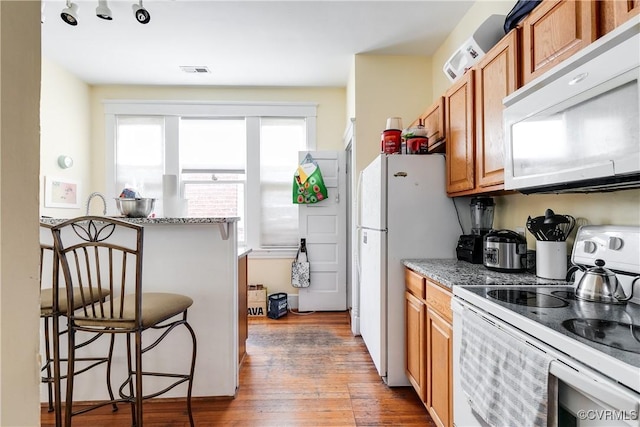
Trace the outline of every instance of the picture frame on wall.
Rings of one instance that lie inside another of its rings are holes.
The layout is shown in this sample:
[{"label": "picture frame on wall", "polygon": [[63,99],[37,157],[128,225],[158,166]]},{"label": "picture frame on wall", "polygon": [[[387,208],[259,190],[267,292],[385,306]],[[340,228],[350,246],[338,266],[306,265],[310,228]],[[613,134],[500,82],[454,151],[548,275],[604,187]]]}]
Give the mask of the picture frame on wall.
[{"label": "picture frame on wall", "polygon": [[70,179],[47,176],[45,178],[45,201],[44,206],[52,208],[80,208],[79,197],[79,182]]}]

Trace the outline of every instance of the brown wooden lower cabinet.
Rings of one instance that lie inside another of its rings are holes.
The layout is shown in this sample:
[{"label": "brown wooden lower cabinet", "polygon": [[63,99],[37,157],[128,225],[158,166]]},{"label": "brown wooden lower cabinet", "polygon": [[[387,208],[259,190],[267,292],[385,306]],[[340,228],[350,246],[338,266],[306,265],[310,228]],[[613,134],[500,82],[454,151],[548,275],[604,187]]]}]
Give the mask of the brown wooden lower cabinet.
[{"label": "brown wooden lower cabinet", "polygon": [[453,342],[452,335],[452,325],[432,309],[427,308],[427,383],[428,391],[427,408],[435,423],[440,426],[451,426],[453,422],[452,363],[452,346]]},{"label": "brown wooden lower cabinet", "polygon": [[409,292],[405,292],[406,333],[406,345],[407,349],[406,354],[406,373],[411,383],[422,401],[426,401],[426,391],[425,387],[426,379],[426,333],[425,329],[426,313],[426,304]]},{"label": "brown wooden lower cabinet", "polygon": [[452,352],[453,337],[452,331],[451,292],[445,287],[407,268],[405,274],[406,289],[405,296],[406,374],[437,426],[448,427],[453,425],[453,403]]},{"label": "brown wooden lower cabinet", "polygon": [[246,254],[238,258],[238,363],[241,365],[246,354],[246,341],[248,337],[248,316],[247,312],[248,308],[248,299],[247,295],[248,287],[248,257]]}]

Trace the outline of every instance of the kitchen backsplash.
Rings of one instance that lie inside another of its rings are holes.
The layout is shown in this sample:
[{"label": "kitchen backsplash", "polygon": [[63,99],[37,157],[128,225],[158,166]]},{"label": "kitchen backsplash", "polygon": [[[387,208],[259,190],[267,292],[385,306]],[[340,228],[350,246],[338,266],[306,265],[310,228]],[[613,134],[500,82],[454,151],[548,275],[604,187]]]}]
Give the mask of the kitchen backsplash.
[{"label": "kitchen backsplash", "polygon": [[[574,216],[578,221],[579,225],[589,224],[600,225],[608,224],[623,225],[640,225],[640,189],[602,193],[550,195],[551,194],[535,195],[512,194],[493,198],[496,204],[494,219],[494,228],[505,228],[515,230],[519,228],[524,228],[528,216],[542,216],[547,208],[553,209],[555,212]],[[535,239],[527,232],[527,240],[529,248],[535,248]],[[568,241],[569,245],[574,243],[575,230]]]}]

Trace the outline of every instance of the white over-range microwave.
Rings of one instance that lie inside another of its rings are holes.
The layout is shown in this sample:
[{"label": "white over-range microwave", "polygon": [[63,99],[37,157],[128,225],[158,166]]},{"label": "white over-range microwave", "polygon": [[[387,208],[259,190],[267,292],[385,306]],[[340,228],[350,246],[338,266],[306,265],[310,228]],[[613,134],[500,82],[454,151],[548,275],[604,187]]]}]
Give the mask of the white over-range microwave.
[{"label": "white over-range microwave", "polygon": [[524,193],[545,192],[574,192],[607,191],[640,187],[640,16],[636,16],[504,99],[505,159],[505,189],[514,189]]}]

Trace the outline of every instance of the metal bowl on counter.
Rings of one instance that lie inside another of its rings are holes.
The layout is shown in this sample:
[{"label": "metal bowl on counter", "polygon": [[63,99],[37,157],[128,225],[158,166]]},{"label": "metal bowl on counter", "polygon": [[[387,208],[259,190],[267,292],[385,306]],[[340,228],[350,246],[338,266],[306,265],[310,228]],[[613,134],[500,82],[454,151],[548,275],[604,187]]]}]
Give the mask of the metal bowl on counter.
[{"label": "metal bowl on counter", "polygon": [[145,218],[149,216],[153,210],[156,198],[115,198],[117,207],[121,215],[132,218]]}]

